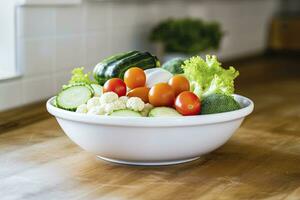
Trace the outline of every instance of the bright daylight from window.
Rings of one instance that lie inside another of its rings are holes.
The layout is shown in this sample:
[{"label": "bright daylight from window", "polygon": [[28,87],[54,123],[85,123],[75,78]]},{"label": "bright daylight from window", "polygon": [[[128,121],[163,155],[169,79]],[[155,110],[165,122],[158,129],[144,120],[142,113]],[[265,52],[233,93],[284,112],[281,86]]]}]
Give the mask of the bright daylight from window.
[{"label": "bright daylight from window", "polygon": [[4,0],[0,1],[0,25],[1,29],[0,34],[0,80],[9,78],[14,77],[17,75],[16,61],[16,44],[15,39],[16,41],[15,28],[15,5],[14,1],[2,1]]}]

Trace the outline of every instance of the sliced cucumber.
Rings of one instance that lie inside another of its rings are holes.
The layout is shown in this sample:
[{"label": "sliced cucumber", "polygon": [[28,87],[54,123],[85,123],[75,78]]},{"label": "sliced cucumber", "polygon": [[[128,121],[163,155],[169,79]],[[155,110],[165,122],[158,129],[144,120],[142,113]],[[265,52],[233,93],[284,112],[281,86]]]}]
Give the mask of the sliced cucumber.
[{"label": "sliced cucumber", "polygon": [[102,86],[101,86],[97,84],[91,84],[91,86],[94,91],[94,96],[98,96],[99,97],[103,94],[103,90]]},{"label": "sliced cucumber", "polygon": [[64,90],[74,86],[84,86],[90,89],[93,95],[94,95],[94,91],[93,88],[90,84],[82,83],[71,83],[73,84],[65,85],[65,87],[63,87],[63,91]]},{"label": "sliced cucumber", "polygon": [[56,101],[57,97],[56,95],[55,98],[51,101],[53,102],[51,102],[53,106],[58,107],[57,104],[57,99]]},{"label": "sliced cucumber", "polygon": [[93,95],[93,91],[92,91],[91,87],[85,84],[77,84],[79,85],[75,85],[67,87],[62,91],[59,93],[56,99],[56,103],[58,107],[66,110],[75,111],[77,107],[81,105],[86,103]]},{"label": "sliced cucumber", "polygon": [[155,107],[157,108],[153,108],[150,112],[148,116],[151,117],[174,117],[183,116],[175,110],[175,109],[167,107]]},{"label": "sliced cucumber", "polygon": [[141,117],[143,116],[139,113],[138,112],[126,109],[122,110],[115,111],[109,115],[112,116],[116,116],[127,117],[131,116],[132,117]]}]

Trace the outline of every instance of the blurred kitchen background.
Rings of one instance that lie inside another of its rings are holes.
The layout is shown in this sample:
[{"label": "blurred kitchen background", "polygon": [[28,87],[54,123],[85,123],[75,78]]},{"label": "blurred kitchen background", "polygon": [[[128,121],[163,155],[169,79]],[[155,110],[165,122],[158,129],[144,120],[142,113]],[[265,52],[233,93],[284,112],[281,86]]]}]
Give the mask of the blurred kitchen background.
[{"label": "blurred kitchen background", "polygon": [[20,0],[16,1],[0,1],[0,8],[0,111],[43,100],[55,94],[70,77],[71,68],[85,66],[87,71],[91,69],[102,59],[112,54],[130,50],[137,50],[148,51],[163,57],[169,53],[160,49],[158,45],[149,40],[151,32],[156,25],[169,18],[178,19],[187,18],[200,19],[206,22],[217,22],[222,32],[219,48],[215,49],[203,50],[202,54],[212,52],[220,57],[222,62],[230,62],[235,60],[281,50],[288,51],[294,51],[300,48],[300,20],[297,16],[300,9],[300,1],[296,0],[190,0],[160,0],[153,1],[147,0],[30,0]]}]

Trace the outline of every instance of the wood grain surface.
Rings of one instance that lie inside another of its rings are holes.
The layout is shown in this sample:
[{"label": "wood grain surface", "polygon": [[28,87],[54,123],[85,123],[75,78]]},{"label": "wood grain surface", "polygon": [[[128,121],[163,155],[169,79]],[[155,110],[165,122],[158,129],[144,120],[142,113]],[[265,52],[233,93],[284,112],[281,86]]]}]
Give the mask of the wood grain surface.
[{"label": "wood grain surface", "polygon": [[[160,199],[173,200],[179,199],[232,200],[236,199],[273,200],[300,200],[300,77],[292,73],[283,78],[264,81],[256,81],[249,78],[238,87],[238,93],[252,98],[255,103],[255,112],[247,118],[241,127],[227,143],[217,150],[195,161],[189,163],[171,166],[153,167],[137,167],[111,164],[97,159],[92,155],[80,149],[68,139],[58,125],[54,118],[47,118],[26,126],[9,129],[0,135],[0,200],[20,199],[37,200],[60,199],[90,200],[97,199],[112,200],[135,199]],[[245,71],[251,71],[248,67]]]}]

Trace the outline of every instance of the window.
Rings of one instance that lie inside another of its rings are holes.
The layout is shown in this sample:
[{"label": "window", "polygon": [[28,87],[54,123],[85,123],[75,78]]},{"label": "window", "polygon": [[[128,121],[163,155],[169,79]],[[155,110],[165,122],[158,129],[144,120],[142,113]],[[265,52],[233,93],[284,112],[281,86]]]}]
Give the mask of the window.
[{"label": "window", "polygon": [[16,56],[16,48],[17,44],[16,43],[16,15],[15,11],[16,6],[45,5],[43,6],[52,5],[69,5],[80,4],[82,0],[0,0],[0,80],[6,79],[18,76],[20,75],[20,69],[18,69],[17,61]]},{"label": "window", "polygon": [[18,71],[16,67],[16,46],[15,37],[16,39],[15,32],[15,5],[14,1],[0,1],[0,28],[1,26],[0,35],[0,80],[9,78],[14,77],[18,75]]}]

